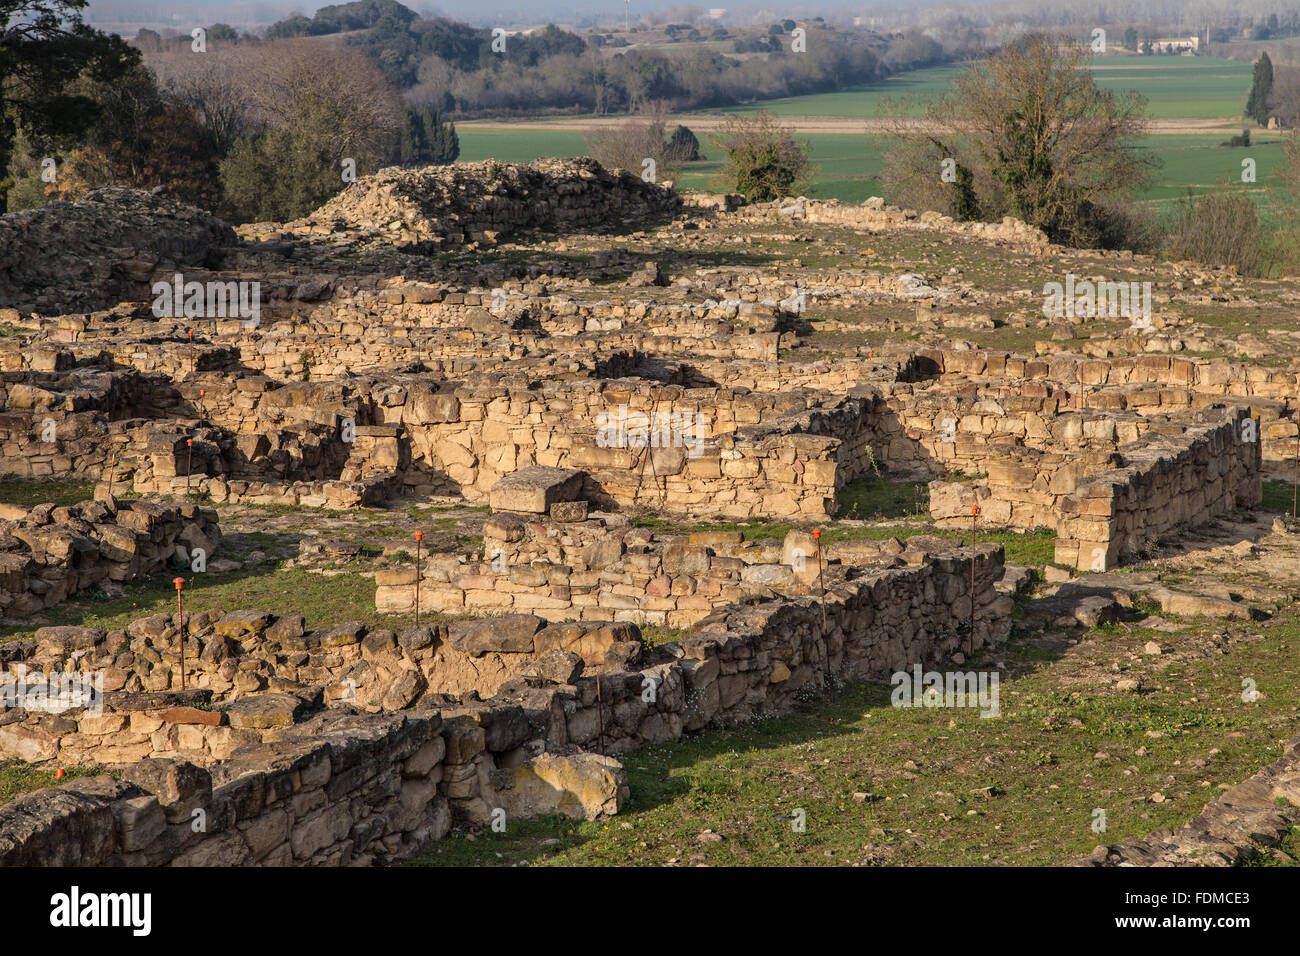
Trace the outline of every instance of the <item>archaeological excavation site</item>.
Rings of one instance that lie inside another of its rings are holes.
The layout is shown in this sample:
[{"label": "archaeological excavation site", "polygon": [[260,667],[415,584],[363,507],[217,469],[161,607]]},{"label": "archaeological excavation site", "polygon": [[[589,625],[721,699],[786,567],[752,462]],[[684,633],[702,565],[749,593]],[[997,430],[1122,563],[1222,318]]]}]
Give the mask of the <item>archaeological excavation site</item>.
[{"label": "archaeological excavation site", "polygon": [[[1059,246],[1025,222],[975,223],[885,204],[787,197],[770,203],[676,188],[585,159],[387,169],[358,179],[305,219],[235,226],[160,193],[112,186],[0,219],[0,866],[905,865],[1217,866],[1296,862],[1300,806],[1300,530],[1293,501],[1300,453],[1300,280],[1247,278],[1230,268]],[[1149,282],[1149,308],[1049,310],[1050,283],[1099,298]]]}]

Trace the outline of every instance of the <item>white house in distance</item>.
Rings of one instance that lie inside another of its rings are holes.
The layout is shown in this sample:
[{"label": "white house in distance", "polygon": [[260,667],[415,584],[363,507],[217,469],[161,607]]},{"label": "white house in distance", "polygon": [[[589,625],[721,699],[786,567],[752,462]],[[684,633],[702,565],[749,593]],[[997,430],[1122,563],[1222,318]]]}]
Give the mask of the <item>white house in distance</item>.
[{"label": "white house in distance", "polygon": [[1171,53],[1194,54],[1199,52],[1200,40],[1199,36],[1194,35],[1187,37],[1160,38],[1152,41],[1153,52],[1160,53]]}]

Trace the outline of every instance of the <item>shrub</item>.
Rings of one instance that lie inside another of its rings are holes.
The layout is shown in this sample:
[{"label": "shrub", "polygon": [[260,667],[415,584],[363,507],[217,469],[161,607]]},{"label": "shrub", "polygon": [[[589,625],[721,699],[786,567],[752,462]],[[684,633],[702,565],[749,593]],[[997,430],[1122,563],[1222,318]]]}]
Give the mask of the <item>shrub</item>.
[{"label": "shrub", "polygon": [[1277,254],[1264,237],[1255,205],[1248,196],[1237,193],[1220,192],[1197,197],[1189,196],[1182,200],[1167,222],[1162,254],[1174,260],[1190,260],[1216,266],[1234,266],[1244,275],[1265,276],[1277,262]]},{"label": "shrub", "polygon": [[781,126],[773,114],[766,112],[744,115],[729,115],[713,142],[725,158],[719,176],[727,187],[744,195],[750,202],[765,202],[807,190],[811,166],[808,143],[794,140],[792,128]]},{"label": "shrub", "polygon": [[689,162],[701,160],[699,140],[690,129],[679,124],[670,136],[665,148],[666,155],[672,162]]}]

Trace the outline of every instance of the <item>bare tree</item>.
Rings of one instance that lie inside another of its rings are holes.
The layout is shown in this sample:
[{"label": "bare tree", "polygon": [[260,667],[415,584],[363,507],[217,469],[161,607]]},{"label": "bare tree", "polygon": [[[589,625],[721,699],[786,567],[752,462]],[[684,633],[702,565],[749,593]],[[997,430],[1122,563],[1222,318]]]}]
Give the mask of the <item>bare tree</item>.
[{"label": "bare tree", "polygon": [[681,165],[668,148],[668,112],[665,104],[658,102],[647,103],[639,116],[598,128],[587,136],[589,154],[609,169],[621,168],[643,176],[647,170],[654,170],[654,180],[672,179]]},{"label": "bare tree", "polygon": [[268,126],[290,130],[308,131],[326,140],[341,155],[390,156],[405,119],[399,96],[375,65],[358,49],[304,40],[293,40],[261,45],[250,67],[252,100],[259,118]]},{"label": "bare tree", "polygon": [[1112,244],[1117,223],[1124,218],[1121,202],[1146,181],[1156,161],[1127,143],[1144,130],[1144,99],[1135,93],[1124,95],[1098,89],[1087,65],[1089,52],[1075,43],[1041,35],[1023,37],[966,69],[948,93],[928,105],[923,121],[900,125],[895,131],[895,144],[886,157],[885,178],[892,197],[905,200],[926,194],[947,205],[938,211],[988,219],[1007,212],[1043,229],[1053,240],[1079,245]]},{"label": "bare tree", "polygon": [[171,53],[157,58],[160,83],[189,108],[206,131],[219,155],[224,155],[249,126],[253,109],[253,92],[249,83],[249,67],[255,56],[248,48],[231,45],[224,46],[200,56],[191,52]]}]

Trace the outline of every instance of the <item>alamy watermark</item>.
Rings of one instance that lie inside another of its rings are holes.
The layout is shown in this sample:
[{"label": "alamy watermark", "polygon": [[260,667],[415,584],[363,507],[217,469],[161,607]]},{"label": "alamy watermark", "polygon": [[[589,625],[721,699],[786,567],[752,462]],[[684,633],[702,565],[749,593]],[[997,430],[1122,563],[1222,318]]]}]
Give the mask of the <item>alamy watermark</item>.
[{"label": "alamy watermark", "polygon": [[260,281],[185,281],[182,273],[176,273],[171,283],[160,281],[153,285],[152,314],[158,318],[240,318],[245,329],[256,328],[260,323]]},{"label": "alamy watermark", "polygon": [[895,707],[966,707],[979,709],[981,718],[997,717],[999,713],[999,672],[922,671],[921,664],[914,664],[912,672],[900,671],[893,673],[890,683],[895,688],[891,694],[891,705]]},{"label": "alamy watermark", "polygon": [[69,710],[84,709],[92,716],[100,716],[103,711],[103,672],[49,672],[29,671],[25,665],[19,663],[14,671],[0,673],[0,706],[7,708],[20,708],[28,712],[45,713],[62,713]]},{"label": "alamy watermark", "polygon": [[598,447],[639,449],[647,447],[656,448],[681,447],[686,449],[687,457],[694,458],[700,455],[710,430],[708,416],[693,412],[655,412],[650,415],[636,410],[629,412],[626,405],[619,405],[614,413],[603,411],[597,414],[596,442]]},{"label": "alamy watermark", "polygon": [[1075,318],[1130,318],[1135,327],[1148,327],[1151,319],[1152,282],[1076,281],[1074,274],[1068,273],[1064,284],[1057,282],[1046,282],[1043,288],[1044,301],[1042,312],[1048,319]]}]

